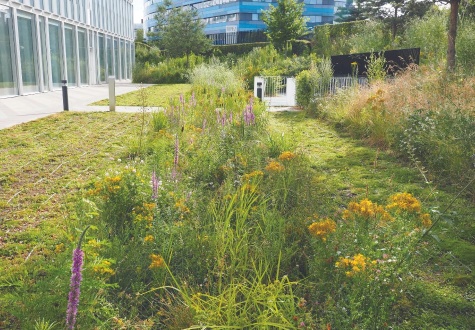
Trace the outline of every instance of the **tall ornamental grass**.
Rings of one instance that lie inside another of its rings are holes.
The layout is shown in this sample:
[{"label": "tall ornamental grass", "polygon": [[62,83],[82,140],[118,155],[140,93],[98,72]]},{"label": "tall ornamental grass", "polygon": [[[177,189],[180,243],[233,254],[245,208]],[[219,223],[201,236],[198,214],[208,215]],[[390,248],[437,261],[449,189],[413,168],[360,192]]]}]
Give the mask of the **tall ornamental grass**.
[{"label": "tall ornamental grass", "polygon": [[[319,100],[318,106],[321,114],[337,125],[356,137],[364,139],[374,145],[393,149],[418,167],[428,182],[434,181],[461,190],[475,175],[473,156],[475,152],[475,140],[472,132],[475,122],[474,110],[475,82],[473,77],[446,77],[428,67],[422,67],[418,70],[410,70],[390,81],[373,84],[368,88],[355,88],[343,91],[333,97]],[[471,183],[463,192],[474,198],[475,186]]]}]

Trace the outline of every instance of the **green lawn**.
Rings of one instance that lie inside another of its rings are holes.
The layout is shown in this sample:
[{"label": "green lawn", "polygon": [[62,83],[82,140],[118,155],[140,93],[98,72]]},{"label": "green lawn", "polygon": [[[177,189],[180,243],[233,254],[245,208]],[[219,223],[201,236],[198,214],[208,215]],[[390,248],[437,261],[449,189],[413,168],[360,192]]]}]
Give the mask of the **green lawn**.
[{"label": "green lawn", "polygon": [[[191,88],[190,84],[173,84],[171,85],[156,85],[144,89],[145,95],[140,90],[122,95],[117,96],[116,101],[116,106],[153,106],[162,107],[167,105],[171,98],[175,97],[180,94],[185,94],[190,92]],[[109,100],[105,99],[94,103],[91,105],[105,106],[109,105]]]}]

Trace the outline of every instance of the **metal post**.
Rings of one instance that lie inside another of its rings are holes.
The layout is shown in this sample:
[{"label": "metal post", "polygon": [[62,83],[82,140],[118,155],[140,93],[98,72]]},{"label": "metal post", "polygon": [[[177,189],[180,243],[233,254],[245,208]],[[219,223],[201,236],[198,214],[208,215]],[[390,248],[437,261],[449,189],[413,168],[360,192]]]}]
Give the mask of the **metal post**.
[{"label": "metal post", "polygon": [[110,76],[108,77],[109,87],[109,103],[110,111],[115,111],[116,105],[115,85],[115,76]]},{"label": "metal post", "polygon": [[62,88],[63,106],[63,110],[65,111],[69,111],[68,93],[67,82],[67,80],[62,80]]},{"label": "metal post", "polygon": [[257,82],[257,96],[261,101],[262,99],[262,82]]}]

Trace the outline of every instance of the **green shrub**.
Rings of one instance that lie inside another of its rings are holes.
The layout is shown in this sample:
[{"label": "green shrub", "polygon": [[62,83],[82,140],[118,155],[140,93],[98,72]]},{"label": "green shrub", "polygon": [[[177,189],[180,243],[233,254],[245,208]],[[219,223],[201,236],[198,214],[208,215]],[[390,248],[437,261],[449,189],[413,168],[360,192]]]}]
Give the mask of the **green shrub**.
[{"label": "green shrub", "polygon": [[237,94],[243,87],[241,81],[235,73],[225,65],[214,59],[210,64],[202,64],[193,69],[189,77],[191,83],[194,89],[206,91],[223,91],[228,94]]},{"label": "green shrub", "polygon": [[447,17],[446,13],[438,10],[433,10],[422,18],[413,20],[408,23],[403,38],[403,46],[407,48],[420,48],[421,52],[420,57],[423,64],[431,64],[437,67],[442,66],[445,60],[447,44]]},{"label": "green shrub", "polygon": [[229,54],[239,55],[243,55],[247,54],[256,48],[261,48],[266,47],[271,43],[267,42],[256,42],[252,43],[247,43],[227,45],[217,45],[213,46],[213,53],[216,55],[221,56],[225,56]]},{"label": "green shrub", "polygon": [[456,44],[457,64],[459,68],[459,72],[470,75],[474,76],[475,66],[475,56],[474,52],[475,48],[475,22],[466,20],[462,23],[460,27],[457,34]]}]

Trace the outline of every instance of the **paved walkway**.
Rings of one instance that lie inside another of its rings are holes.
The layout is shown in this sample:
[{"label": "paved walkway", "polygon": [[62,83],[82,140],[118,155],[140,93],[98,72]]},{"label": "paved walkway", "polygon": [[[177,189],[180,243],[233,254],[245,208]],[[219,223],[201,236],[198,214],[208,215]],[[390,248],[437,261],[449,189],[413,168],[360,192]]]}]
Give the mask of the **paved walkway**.
[{"label": "paved walkway", "polygon": [[[11,127],[15,125],[41,118],[63,111],[62,90],[7,98],[0,98],[0,129]],[[69,109],[72,111],[109,111],[109,106],[89,106],[90,103],[109,98],[109,87],[107,83],[102,85],[97,85],[72,88],[68,88]],[[130,92],[140,89],[141,85],[128,82],[116,82],[116,95],[124,94]],[[137,112],[141,111],[141,107],[129,107],[117,106],[116,112]]]}]

